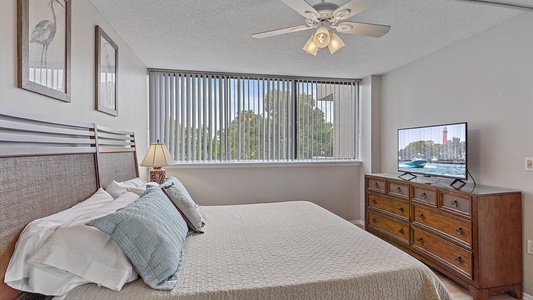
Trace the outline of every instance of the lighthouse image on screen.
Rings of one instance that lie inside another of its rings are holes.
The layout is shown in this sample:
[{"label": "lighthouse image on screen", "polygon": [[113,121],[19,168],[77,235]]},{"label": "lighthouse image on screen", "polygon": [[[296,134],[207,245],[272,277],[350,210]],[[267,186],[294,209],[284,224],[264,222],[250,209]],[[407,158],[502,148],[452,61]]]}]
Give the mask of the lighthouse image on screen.
[{"label": "lighthouse image on screen", "polygon": [[466,141],[467,127],[466,123],[440,125],[401,129],[398,130],[398,171],[402,172],[415,173],[433,176],[438,176],[462,179],[466,179],[466,170],[467,147]]}]

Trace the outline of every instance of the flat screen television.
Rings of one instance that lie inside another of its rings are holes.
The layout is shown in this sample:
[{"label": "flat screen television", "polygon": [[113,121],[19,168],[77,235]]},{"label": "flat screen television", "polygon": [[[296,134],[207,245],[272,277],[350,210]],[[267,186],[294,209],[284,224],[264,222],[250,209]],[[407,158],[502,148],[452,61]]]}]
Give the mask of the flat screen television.
[{"label": "flat screen television", "polygon": [[452,186],[456,181],[468,180],[467,161],[467,122],[457,123],[398,129],[398,171],[403,173],[400,177],[408,174],[414,176],[410,179],[417,177],[413,174],[418,174],[426,176],[434,176],[452,178],[457,180],[452,183]]}]

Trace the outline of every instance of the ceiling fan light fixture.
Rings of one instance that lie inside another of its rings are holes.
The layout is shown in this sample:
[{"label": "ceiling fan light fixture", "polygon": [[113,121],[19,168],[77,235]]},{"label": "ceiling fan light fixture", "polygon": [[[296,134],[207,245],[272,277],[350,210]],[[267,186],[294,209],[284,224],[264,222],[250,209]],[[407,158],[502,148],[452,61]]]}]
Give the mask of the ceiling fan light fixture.
[{"label": "ceiling fan light fixture", "polygon": [[314,55],[312,56],[316,56],[319,49],[312,39],[314,39],[314,35],[311,35],[311,36],[302,49],[308,53]]},{"label": "ceiling fan light fixture", "polygon": [[319,48],[323,48],[327,46],[330,42],[330,34],[327,27],[323,26],[320,26],[314,35],[313,41],[315,45]]},{"label": "ceiling fan light fixture", "polygon": [[330,36],[330,42],[328,46],[328,48],[331,54],[333,54],[340,49],[346,45],[344,43],[341,38],[334,33],[331,33]]}]

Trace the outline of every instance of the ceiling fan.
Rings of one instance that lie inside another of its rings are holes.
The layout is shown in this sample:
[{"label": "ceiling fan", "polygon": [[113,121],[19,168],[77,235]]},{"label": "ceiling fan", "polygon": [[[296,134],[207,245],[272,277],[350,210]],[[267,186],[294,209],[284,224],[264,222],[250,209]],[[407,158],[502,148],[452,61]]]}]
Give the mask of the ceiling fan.
[{"label": "ceiling fan", "polygon": [[302,25],[288,28],[280,29],[253,34],[252,37],[257,38],[264,38],[289,33],[302,31],[317,28],[316,32],[312,35],[306,43],[303,49],[307,52],[315,56],[320,48],[327,47],[332,55],[346,44],[334,33],[330,31],[334,29],[339,33],[368,36],[373,37],[380,37],[388,33],[391,27],[387,25],[383,25],[354,22],[347,22],[343,21],[377,4],[380,0],[351,0],[341,6],[334,3],[325,2],[325,0],[312,6],[308,4],[305,0],[280,0],[306,18],[305,19],[306,25]]}]

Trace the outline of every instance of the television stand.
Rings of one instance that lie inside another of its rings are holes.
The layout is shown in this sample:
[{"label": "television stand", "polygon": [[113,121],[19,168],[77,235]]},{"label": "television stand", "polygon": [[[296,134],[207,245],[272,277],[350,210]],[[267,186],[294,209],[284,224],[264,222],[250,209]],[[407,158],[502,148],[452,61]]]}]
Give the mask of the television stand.
[{"label": "television stand", "polygon": [[[465,183],[464,181],[460,179],[456,179],[449,185],[452,186],[454,189],[459,190],[465,185],[466,185],[466,181]],[[455,186],[455,185],[457,182],[462,183],[458,186]]]},{"label": "television stand", "polygon": [[[412,173],[408,172],[406,172],[398,176],[398,178],[408,181],[410,181],[418,177]],[[408,175],[412,176],[409,178],[405,178],[403,177],[407,175]]]}]

